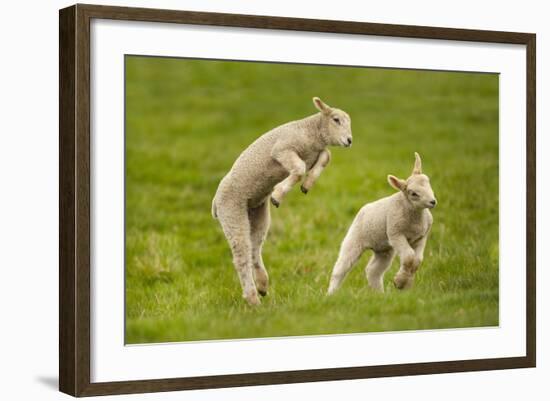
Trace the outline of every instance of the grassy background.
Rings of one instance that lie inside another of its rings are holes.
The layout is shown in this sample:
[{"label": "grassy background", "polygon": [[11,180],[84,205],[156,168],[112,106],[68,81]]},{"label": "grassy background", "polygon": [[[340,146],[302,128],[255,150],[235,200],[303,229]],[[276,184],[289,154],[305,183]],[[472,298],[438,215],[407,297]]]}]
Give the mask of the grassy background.
[{"label": "grassy background", "polygon": [[[498,75],[169,59],[133,57],[126,58],[126,343],[134,343],[420,329],[450,328],[498,325]],[[319,96],[327,102],[351,114],[355,145],[351,149],[333,148],[333,160],[307,197],[296,186],[280,209],[272,209],[272,227],[264,248],[264,259],[271,278],[270,292],[259,309],[248,307],[242,299],[230,252],[218,223],[210,215],[211,200],[219,182],[243,149],[262,133],[285,122],[313,114],[312,96]],[[324,295],[340,243],[361,205],[394,192],[386,182],[388,172],[406,178],[412,169],[415,151],[419,151],[439,202],[434,214],[434,226],[414,288],[406,293],[394,290],[391,280],[398,266],[397,259],[386,276],[386,292],[379,295],[368,290],[363,271],[371,252],[366,253],[335,296],[327,299]]]}]

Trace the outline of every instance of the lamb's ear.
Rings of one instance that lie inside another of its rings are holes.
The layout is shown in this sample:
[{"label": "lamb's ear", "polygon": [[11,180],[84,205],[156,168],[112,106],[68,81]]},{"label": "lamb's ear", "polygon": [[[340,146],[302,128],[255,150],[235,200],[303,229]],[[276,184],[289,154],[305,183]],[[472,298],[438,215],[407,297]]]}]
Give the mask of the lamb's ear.
[{"label": "lamb's ear", "polygon": [[422,162],[420,156],[416,151],[415,154],[415,162],[412,174],[422,174]]},{"label": "lamb's ear", "polygon": [[329,114],[331,111],[331,107],[326,104],[318,97],[314,97],[313,99],[313,103],[316,108],[321,112],[324,114]]},{"label": "lamb's ear", "polygon": [[389,184],[394,188],[400,191],[404,191],[406,188],[406,181],[398,178],[392,175],[388,175],[387,179],[388,179]]}]

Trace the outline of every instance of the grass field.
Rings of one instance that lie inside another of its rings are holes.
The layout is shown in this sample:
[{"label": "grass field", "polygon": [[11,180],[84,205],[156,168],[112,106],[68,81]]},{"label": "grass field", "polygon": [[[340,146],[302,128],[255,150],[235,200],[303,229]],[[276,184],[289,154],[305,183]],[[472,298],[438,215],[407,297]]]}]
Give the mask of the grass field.
[{"label": "grass field", "polygon": [[[135,343],[446,328],[498,325],[499,280],[498,263],[498,75],[169,59],[135,57],[126,57],[126,343]],[[354,140],[352,149],[332,148],[332,162],[306,197],[295,187],[279,210],[272,207],[272,226],[264,248],[264,260],[271,279],[270,292],[258,309],[245,305],[232,263],[230,251],[217,221],[210,216],[211,201],[218,184],[242,150],[262,133],[280,124],[315,113],[311,97],[317,96],[351,114]],[[396,259],[386,277],[385,294],[370,292],[363,272],[371,252],[365,254],[334,297],[324,296],[340,243],[361,205],[394,192],[385,179],[389,172],[405,179],[412,169],[415,150],[422,154],[424,171],[429,175],[439,203],[433,211],[434,223],[423,263],[412,291],[396,291],[391,281],[398,264]]]}]

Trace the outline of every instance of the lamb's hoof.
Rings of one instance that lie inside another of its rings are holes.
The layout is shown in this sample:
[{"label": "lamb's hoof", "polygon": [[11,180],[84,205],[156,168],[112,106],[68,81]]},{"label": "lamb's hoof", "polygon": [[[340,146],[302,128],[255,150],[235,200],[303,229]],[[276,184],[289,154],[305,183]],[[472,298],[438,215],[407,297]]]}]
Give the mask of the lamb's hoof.
[{"label": "lamb's hoof", "polygon": [[[369,286],[369,288],[373,293],[377,293],[382,294],[384,293],[384,287]],[[397,288],[397,286],[394,280],[394,284]]]},{"label": "lamb's hoof", "polygon": [[267,294],[267,290],[258,290],[258,293],[263,297],[265,297]]},{"label": "lamb's hoof", "polygon": [[398,275],[393,280],[395,287],[399,290],[405,290],[409,289],[412,285],[412,278]]},{"label": "lamb's hoof", "polygon": [[305,187],[304,187],[302,184],[300,188],[302,193],[307,194],[309,190]]},{"label": "lamb's hoof", "polygon": [[399,280],[396,278],[394,278],[393,281],[395,288],[400,290],[403,289],[404,285],[404,281],[400,280]]},{"label": "lamb's hoof", "polygon": [[254,294],[254,295],[246,297],[245,298],[245,299],[249,305],[254,306],[262,305],[261,304],[261,302],[257,294]]},{"label": "lamb's hoof", "polygon": [[271,202],[274,206],[278,208],[280,206],[280,202],[275,199],[276,198],[271,197]]}]

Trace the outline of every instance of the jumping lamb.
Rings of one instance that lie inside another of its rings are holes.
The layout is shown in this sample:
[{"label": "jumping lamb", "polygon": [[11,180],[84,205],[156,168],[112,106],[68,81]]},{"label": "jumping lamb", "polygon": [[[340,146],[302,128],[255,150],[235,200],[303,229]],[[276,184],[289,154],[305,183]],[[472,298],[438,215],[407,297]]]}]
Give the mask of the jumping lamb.
[{"label": "jumping lamb", "polygon": [[241,153],[227,175],[222,179],[212,202],[212,215],[219,220],[233,255],[233,262],[239,278],[243,292],[243,296],[250,305],[261,304],[258,295],[266,296],[268,287],[268,274],[263,262],[261,252],[270,224],[269,198],[274,206],[279,207],[285,196],[295,184],[303,180],[301,189],[304,194],[308,192],[329,162],[331,157],[327,146],[339,146],[348,147],[352,144],[351,121],[349,115],[343,111],[329,106],[315,96],[313,103],[320,112],[300,120],[290,122],[275,128],[262,135]]},{"label": "jumping lamb", "polygon": [[433,220],[430,210],[437,204],[428,176],[422,174],[421,159],[418,153],[415,153],[415,162],[412,174],[406,181],[391,175],[387,177],[389,184],[400,192],[367,204],[360,209],[342,242],[338,258],[333,270],[328,290],[329,295],[334,293],[340,286],[346,275],[365,251],[370,248],[374,253],[366,267],[366,274],[370,288],[384,292],[383,282],[384,274],[390,266],[396,253],[400,259],[400,268],[394,279],[395,286],[399,289],[406,289],[412,286],[416,272],[422,262],[424,251]]}]

